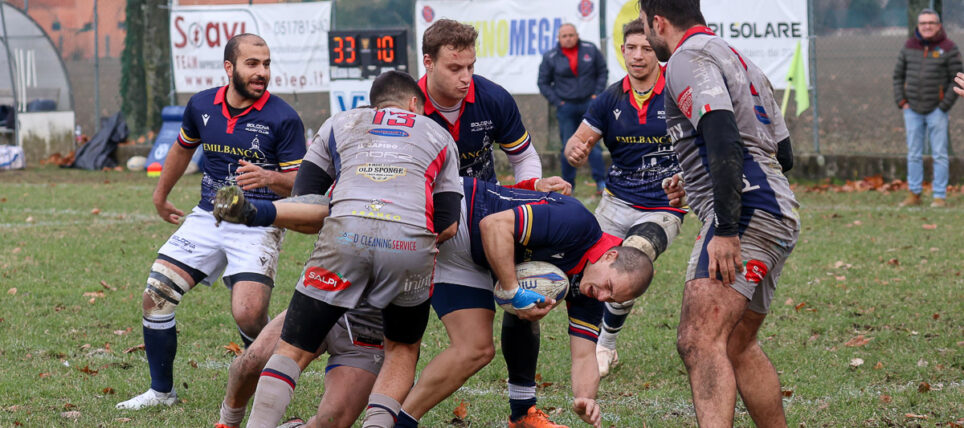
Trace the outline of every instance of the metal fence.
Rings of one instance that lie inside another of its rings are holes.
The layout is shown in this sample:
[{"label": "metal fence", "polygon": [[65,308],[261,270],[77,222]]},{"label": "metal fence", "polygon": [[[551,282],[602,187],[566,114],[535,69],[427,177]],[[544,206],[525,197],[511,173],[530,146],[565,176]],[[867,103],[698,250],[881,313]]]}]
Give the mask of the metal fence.
[{"label": "metal fence", "polygon": [[[907,36],[907,0],[805,0],[811,2],[815,50],[819,145],[814,144],[812,111],[807,111],[798,117],[790,106],[787,117],[797,152],[832,154],[901,155],[907,152],[902,115],[893,102],[892,75],[897,55]],[[125,0],[4,0],[28,13],[46,32],[66,63],[72,87],[77,122],[88,135],[93,133],[97,117],[107,116],[120,110],[121,56],[125,34]],[[551,151],[558,147],[558,135],[544,101],[536,95],[518,97],[526,123],[538,146]],[[368,10],[377,10],[391,1],[395,17],[384,25],[413,28],[414,0],[335,0],[335,11],[361,8],[370,3]],[[294,97],[286,97],[301,114],[308,127],[316,128],[328,113],[327,94],[307,94]],[[944,0],[943,5],[945,29],[952,40],[964,44],[964,0]],[[953,145],[962,140],[961,133],[964,128],[963,106],[956,106],[951,112],[950,137]],[[278,0],[182,0],[179,4],[274,3]],[[94,58],[94,2],[98,5],[98,59]],[[332,22],[335,29],[360,25],[340,15]],[[153,7],[166,8],[169,0],[155,0],[147,2]],[[398,5],[409,4],[410,13],[398,13]],[[410,56],[411,68],[421,56],[412,51]],[[94,106],[99,85],[99,112]],[[180,94],[178,101],[185,102],[187,94]],[[414,49],[414,36],[410,40],[410,49]]]}]

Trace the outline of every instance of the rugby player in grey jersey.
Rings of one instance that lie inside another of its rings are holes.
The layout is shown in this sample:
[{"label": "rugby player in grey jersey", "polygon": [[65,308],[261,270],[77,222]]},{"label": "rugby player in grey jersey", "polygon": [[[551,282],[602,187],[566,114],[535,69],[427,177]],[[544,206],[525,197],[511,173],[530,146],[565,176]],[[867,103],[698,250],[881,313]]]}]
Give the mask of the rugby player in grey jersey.
[{"label": "rugby player in grey jersey", "polygon": [[660,61],[668,61],[666,110],[668,131],[675,144],[690,205],[703,224],[689,262],[676,344],[688,372],[698,424],[705,427],[732,426],[737,391],[757,426],[786,426],[777,372],[757,342],[756,335],[765,318],[784,264],[794,247],[799,233],[798,204],[782,171],[791,165],[789,134],[773,98],[772,87],[762,71],[707,28],[697,0],[640,0],[640,19],[647,23],[646,34]]}]

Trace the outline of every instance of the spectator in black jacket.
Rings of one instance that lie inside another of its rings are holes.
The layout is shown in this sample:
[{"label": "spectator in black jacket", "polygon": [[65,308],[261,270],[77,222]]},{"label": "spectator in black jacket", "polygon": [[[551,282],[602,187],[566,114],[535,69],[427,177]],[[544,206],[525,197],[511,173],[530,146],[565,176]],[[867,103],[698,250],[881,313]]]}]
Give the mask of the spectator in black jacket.
[{"label": "spectator in black jacket", "polygon": [[[569,164],[564,154],[565,145],[580,124],[591,100],[606,88],[608,71],[605,60],[597,47],[591,43],[580,40],[575,26],[569,22],[560,27],[558,35],[559,42],[556,47],[545,53],[539,70],[538,85],[541,93],[549,102],[557,108],[557,118],[563,150],[560,154],[562,177],[575,188],[576,168]],[[597,145],[590,153],[589,160],[598,195],[605,189],[606,168],[602,156],[601,148]]]},{"label": "spectator in black jacket", "polygon": [[946,189],[948,181],[948,113],[958,96],[952,89],[955,74],[962,71],[961,55],[956,45],[948,39],[943,31],[939,14],[933,9],[925,8],[918,14],[918,25],[913,37],[909,38],[900,52],[893,76],[896,103],[903,111],[907,136],[908,156],[908,180],[910,195],[899,205],[903,207],[920,205],[923,179],[923,167],[922,156],[925,131],[929,137],[934,164],[933,197],[932,208],[944,207],[946,203]]}]

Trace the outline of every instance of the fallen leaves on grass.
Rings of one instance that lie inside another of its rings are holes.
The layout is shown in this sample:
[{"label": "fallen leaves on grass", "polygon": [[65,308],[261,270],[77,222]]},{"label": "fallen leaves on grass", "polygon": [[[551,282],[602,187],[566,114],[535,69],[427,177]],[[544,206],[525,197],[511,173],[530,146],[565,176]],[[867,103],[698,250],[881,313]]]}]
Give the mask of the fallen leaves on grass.
[{"label": "fallen leaves on grass", "polygon": [[79,369],[78,370],[86,374],[91,376],[95,376],[98,374],[98,370],[90,369],[88,365],[87,367],[86,364],[83,368]]},{"label": "fallen leaves on grass", "polygon": [[105,387],[104,389],[103,387],[102,393],[106,395],[110,395],[115,394],[115,392],[113,388],[109,387]]},{"label": "fallen leaves on grass", "polygon": [[926,382],[921,382],[918,387],[918,392],[923,393],[929,392],[931,390],[931,386],[928,382],[924,381]]},{"label": "fallen leaves on grass", "polygon": [[896,258],[892,258],[885,262],[889,265],[895,266],[899,266],[900,264],[899,260]]},{"label": "fallen leaves on grass", "polygon": [[881,175],[874,175],[855,181],[848,180],[843,184],[832,184],[829,179],[824,180],[821,184],[803,187],[804,192],[824,193],[829,191],[839,193],[865,192],[867,191],[890,192],[900,190],[904,190],[908,188],[907,183],[901,180],[894,180],[886,183]]},{"label": "fallen leaves on grass", "polygon": [[860,366],[864,364],[864,360],[860,358],[854,358],[852,359],[851,359],[849,364],[851,368],[855,369]]},{"label": "fallen leaves on grass", "polygon": [[925,230],[934,230],[938,228],[938,225],[936,224],[923,224],[922,227]]},{"label": "fallen leaves on grass", "polygon": [[224,353],[232,353],[236,356],[240,356],[242,354],[242,350],[240,349],[239,345],[233,342],[229,342],[229,344],[222,347],[227,351]]},{"label": "fallen leaves on grass", "polygon": [[845,346],[852,347],[858,347],[863,346],[870,342],[873,338],[872,337],[868,338],[863,335],[858,335],[845,343]]},{"label": "fallen leaves on grass", "polygon": [[793,396],[794,392],[793,390],[782,389],[781,392],[782,396],[785,397],[789,398]]},{"label": "fallen leaves on grass", "polygon": [[921,419],[925,420],[929,419],[928,415],[924,415],[911,413],[906,413],[905,416],[906,418],[915,419]]},{"label": "fallen leaves on grass", "polygon": [[10,288],[7,292],[8,295],[16,295],[17,291],[18,291],[17,288],[13,287],[15,288]]},{"label": "fallen leaves on grass", "polygon": [[91,210],[91,214],[94,215],[99,215],[101,212],[102,211],[98,208],[94,208]]},{"label": "fallen leaves on grass", "polygon": [[880,395],[880,400],[884,403],[888,403],[892,402],[892,397],[889,395],[884,394]]},{"label": "fallen leaves on grass", "polygon": [[81,412],[77,411],[68,411],[60,413],[61,417],[68,419],[76,419],[80,418],[81,414]]},{"label": "fallen leaves on grass", "polygon": [[44,378],[51,376],[51,373],[45,372],[43,372],[39,374],[39,378],[43,379]]},{"label": "fallen leaves on grass", "polygon": [[878,361],[873,368],[876,370],[879,370],[883,368],[884,366],[882,362]]},{"label": "fallen leaves on grass", "polygon": [[127,329],[123,330],[115,330],[114,329],[113,334],[118,335],[124,335],[131,332],[133,328],[129,327]]},{"label": "fallen leaves on grass", "polygon": [[115,421],[124,423],[129,422],[133,419],[130,418],[124,417],[120,418],[116,418]]},{"label": "fallen leaves on grass", "polygon": [[69,403],[65,403],[64,407],[65,411],[67,409],[78,407],[77,406],[73,404],[68,402]]},{"label": "fallen leaves on grass", "polygon": [[101,279],[100,284],[101,286],[106,289],[112,291],[117,291],[116,287],[110,286],[106,281],[102,280]]},{"label": "fallen leaves on grass", "polygon": [[101,298],[105,296],[104,292],[102,291],[97,291],[95,292],[85,292],[83,293],[83,297],[88,297]]},{"label": "fallen leaves on grass", "polygon": [[129,348],[124,351],[125,355],[127,353],[131,353],[137,351],[142,351],[146,348],[144,344],[141,344],[136,346]]},{"label": "fallen leaves on grass", "polygon": [[795,310],[795,311],[799,311],[804,308],[807,304],[806,302],[802,302],[794,306]]},{"label": "fallen leaves on grass", "polygon": [[453,411],[453,413],[458,419],[463,420],[467,417],[468,412],[467,408],[468,404],[466,401],[460,401],[460,403]]}]

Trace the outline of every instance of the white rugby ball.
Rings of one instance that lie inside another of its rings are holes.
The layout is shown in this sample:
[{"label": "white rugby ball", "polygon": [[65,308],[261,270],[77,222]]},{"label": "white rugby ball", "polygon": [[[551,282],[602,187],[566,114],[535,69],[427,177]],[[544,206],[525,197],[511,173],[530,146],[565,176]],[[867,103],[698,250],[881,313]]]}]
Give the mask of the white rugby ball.
[{"label": "white rugby ball", "polygon": [[143,171],[145,168],[147,158],[143,156],[131,156],[127,161],[126,165],[128,170],[133,171]]},{"label": "white rugby ball", "polygon": [[[539,261],[529,261],[516,265],[516,272],[518,284],[521,288],[534,291],[542,295],[555,300],[557,305],[564,299],[569,289],[570,283],[568,277],[561,269],[550,263]],[[515,314],[516,312],[511,303],[506,303],[499,305],[508,313]]]}]

